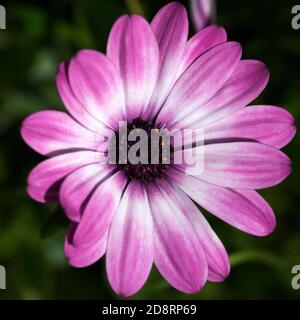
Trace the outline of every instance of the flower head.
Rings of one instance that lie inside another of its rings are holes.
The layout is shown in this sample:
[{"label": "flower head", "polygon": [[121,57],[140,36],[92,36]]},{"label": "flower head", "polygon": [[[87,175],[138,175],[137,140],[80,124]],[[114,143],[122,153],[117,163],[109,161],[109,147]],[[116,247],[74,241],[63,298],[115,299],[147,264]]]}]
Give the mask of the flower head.
[{"label": "flower head", "polygon": [[[162,8],[150,24],[140,16],[122,16],[114,25],[109,36],[106,55],[92,50],[81,50],[71,60],[60,65],[57,75],[57,88],[68,113],[48,110],[32,114],[23,122],[21,133],[24,140],[35,150],[49,158],[33,169],[28,178],[28,194],[38,202],[59,201],[71,223],[65,243],[65,253],[70,264],[76,267],[85,267],[97,261],[105,254],[108,279],[117,294],[133,295],[143,286],[154,263],[163,277],[175,288],[186,293],[198,292],[208,281],[221,282],[228,276],[230,269],[228,254],[221,242],[201,213],[195,203],[231,225],[252,235],[266,236],[275,228],[275,217],[270,205],[254,190],[270,187],[283,181],[291,172],[291,161],[279,150],[292,139],[295,133],[294,119],[286,110],[273,106],[247,106],[264,90],[270,74],[263,63],[253,60],[241,60],[242,48],[237,42],[228,42],[225,30],[217,25],[206,28],[188,40],[188,22],[186,10],[181,4],[174,2]],[[183,149],[171,147],[171,160],[179,153],[183,154],[190,150],[204,157],[202,172],[192,174],[188,171],[189,163],[165,163],[160,140],[157,164],[131,163],[129,156],[121,157],[124,147],[130,150],[135,146],[131,143],[123,144],[119,123],[125,121],[128,128],[143,131],[147,142],[151,134],[164,128],[172,132],[193,129],[203,132],[202,141],[182,140]],[[124,162],[115,164],[106,161],[111,137],[117,141],[116,157]]]}]

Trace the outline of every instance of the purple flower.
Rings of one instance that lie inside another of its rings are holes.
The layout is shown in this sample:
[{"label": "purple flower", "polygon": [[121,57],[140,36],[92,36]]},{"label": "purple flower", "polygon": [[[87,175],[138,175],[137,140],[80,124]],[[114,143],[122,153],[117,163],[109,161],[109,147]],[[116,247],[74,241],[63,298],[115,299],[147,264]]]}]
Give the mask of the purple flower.
[{"label": "purple flower", "polygon": [[211,24],[212,24],[215,19],[216,11],[216,0],[190,0],[190,4],[192,17],[195,28],[199,31]]},{"label": "purple flower", "polygon": [[[154,263],[163,277],[175,288],[186,293],[198,292],[207,281],[220,282],[228,276],[230,269],[228,254],[219,239],[194,203],[198,204],[219,218],[239,229],[253,235],[266,236],[275,229],[275,218],[272,208],[255,190],[273,186],[284,180],[291,172],[291,163],[287,156],[279,150],[290,142],[296,131],[293,118],[286,110],[273,106],[247,106],[264,90],[270,74],[263,63],[253,60],[241,60],[241,46],[235,42],[227,42],[225,29],[211,25],[188,40],[188,22],[186,10],[181,4],[173,2],[161,9],[150,24],[140,16],[122,16],[114,25],[109,36],[106,55],[92,50],[80,50],[71,61],[60,64],[57,76],[57,86],[62,100],[70,115],[59,111],[42,111],[31,115],[24,121],[21,129],[22,137],[33,149],[49,158],[33,169],[28,178],[28,194],[38,202],[59,201],[72,223],[65,242],[65,253],[70,264],[75,267],[85,267],[97,261],[105,254],[108,279],[113,289],[119,294],[127,296],[135,294],[144,284]],[[119,121],[127,121],[131,127],[142,129],[165,128],[169,130],[191,128],[204,130],[205,145],[194,148],[196,153],[204,151],[204,171],[199,175],[186,174],[184,165],[166,165],[161,162],[157,165],[130,164],[116,165],[104,163],[108,147],[107,138],[118,130]]]}]

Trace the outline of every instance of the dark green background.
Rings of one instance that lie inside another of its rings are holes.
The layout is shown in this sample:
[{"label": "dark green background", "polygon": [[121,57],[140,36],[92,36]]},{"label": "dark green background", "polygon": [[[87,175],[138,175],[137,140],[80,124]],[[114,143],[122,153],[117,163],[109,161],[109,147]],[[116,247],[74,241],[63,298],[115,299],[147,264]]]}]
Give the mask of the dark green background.
[{"label": "dark green background", "polygon": [[[142,9],[119,0],[45,1],[10,1],[6,3],[7,15],[7,30],[0,30],[0,133],[1,137],[0,152],[0,263],[7,268],[7,290],[0,292],[0,298],[21,299],[49,299],[78,298],[89,299],[118,298],[109,287],[105,274],[104,259],[89,268],[78,270],[67,266],[63,251],[63,240],[68,224],[61,209],[55,205],[48,206],[36,203],[28,197],[25,190],[27,174],[42,158],[24,144],[19,136],[19,129],[22,119],[34,111],[52,108],[63,109],[55,88],[55,72],[60,61],[68,59],[80,48],[93,48],[104,51],[108,33],[118,15]],[[206,215],[230,253],[232,265],[231,275],[224,283],[207,285],[199,294],[188,296],[173,290],[154,269],[147,284],[134,298],[141,299],[149,298],[180,299],[190,298],[199,299],[300,298],[300,292],[291,288],[292,266],[300,263],[300,195],[299,137],[297,137],[285,150],[294,163],[294,172],[284,183],[263,193],[276,211],[278,227],[270,237],[258,238],[240,232],[211,216]],[[300,48],[300,31],[292,30],[291,23],[293,2],[278,0],[243,1],[227,0],[218,2],[218,23],[226,28],[230,39],[241,42],[244,49],[244,58],[260,59],[272,70],[270,83],[257,102],[282,106],[291,112],[298,121],[300,114],[300,90],[299,86]],[[143,11],[149,20],[166,1],[140,1]]]}]

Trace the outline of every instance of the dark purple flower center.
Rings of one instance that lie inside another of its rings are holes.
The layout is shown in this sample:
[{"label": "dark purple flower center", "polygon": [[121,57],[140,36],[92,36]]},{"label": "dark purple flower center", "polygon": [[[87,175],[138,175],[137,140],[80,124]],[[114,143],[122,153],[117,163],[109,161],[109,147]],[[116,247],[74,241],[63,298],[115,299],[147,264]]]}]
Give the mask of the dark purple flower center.
[{"label": "dark purple flower center", "polygon": [[[127,140],[120,136],[120,130],[116,135],[115,143],[116,157],[116,166],[119,170],[123,171],[130,180],[139,180],[142,182],[147,183],[164,177],[166,172],[170,165],[170,159],[172,151],[171,145],[167,155],[163,148],[166,144],[166,136],[160,133],[157,143],[157,159],[159,160],[154,163],[151,161],[153,149],[151,147],[151,137],[156,134],[158,135],[161,129],[151,121],[145,121],[139,118],[135,118],[132,122],[127,124]],[[134,131],[138,133],[141,128],[147,136],[146,148],[136,148],[134,154],[141,159],[138,163],[131,163],[130,152],[131,148],[135,146],[141,139],[138,138],[134,141],[130,141],[130,132]],[[127,155],[124,160],[124,154],[128,154]],[[143,150],[145,154],[142,154]]]}]

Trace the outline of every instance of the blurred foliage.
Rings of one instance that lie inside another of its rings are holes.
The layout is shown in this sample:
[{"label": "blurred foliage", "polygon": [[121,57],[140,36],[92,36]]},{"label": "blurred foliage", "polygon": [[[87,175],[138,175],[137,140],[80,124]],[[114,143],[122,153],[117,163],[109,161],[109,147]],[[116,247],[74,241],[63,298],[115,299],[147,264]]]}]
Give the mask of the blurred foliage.
[{"label": "blurred foliage", "polygon": [[[0,292],[0,298],[21,299],[61,299],[65,298],[100,299],[118,298],[109,287],[105,273],[104,259],[89,268],[78,270],[67,266],[63,252],[64,235],[67,229],[67,222],[61,209],[55,205],[47,206],[36,203],[29,198],[25,190],[27,174],[33,166],[43,159],[27,147],[22,141],[19,134],[20,123],[24,117],[37,110],[63,108],[55,89],[55,72],[60,61],[68,59],[78,50],[84,48],[93,48],[104,51],[109,30],[117,17],[125,13],[143,12],[150,20],[156,11],[168,1],[132,0],[104,0],[18,1],[10,0],[7,4],[7,30],[0,30],[0,139],[0,263],[7,268],[7,290]],[[300,292],[291,288],[291,270],[293,265],[300,264],[300,210],[298,204],[300,197],[300,165],[299,138],[297,137],[285,150],[294,162],[294,173],[282,184],[263,193],[276,211],[278,227],[271,236],[261,239],[240,232],[211,216],[206,215],[231,254],[232,270],[229,279],[220,284],[209,283],[199,294],[188,296],[174,290],[163,280],[155,269],[145,287],[133,299],[233,299],[300,298]],[[228,0],[218,2],[218,23],[226,28],[231,39],[241,42],[244,49],[244,57],[263,60],[271,70],[271,79],[269,85],[257,102],[283,106],[293,114],[298,122],[300,115],[299,69],[300,65],[300,31],[293,31],[290,23],[292,2],[279,0],[241,1]]]}]

